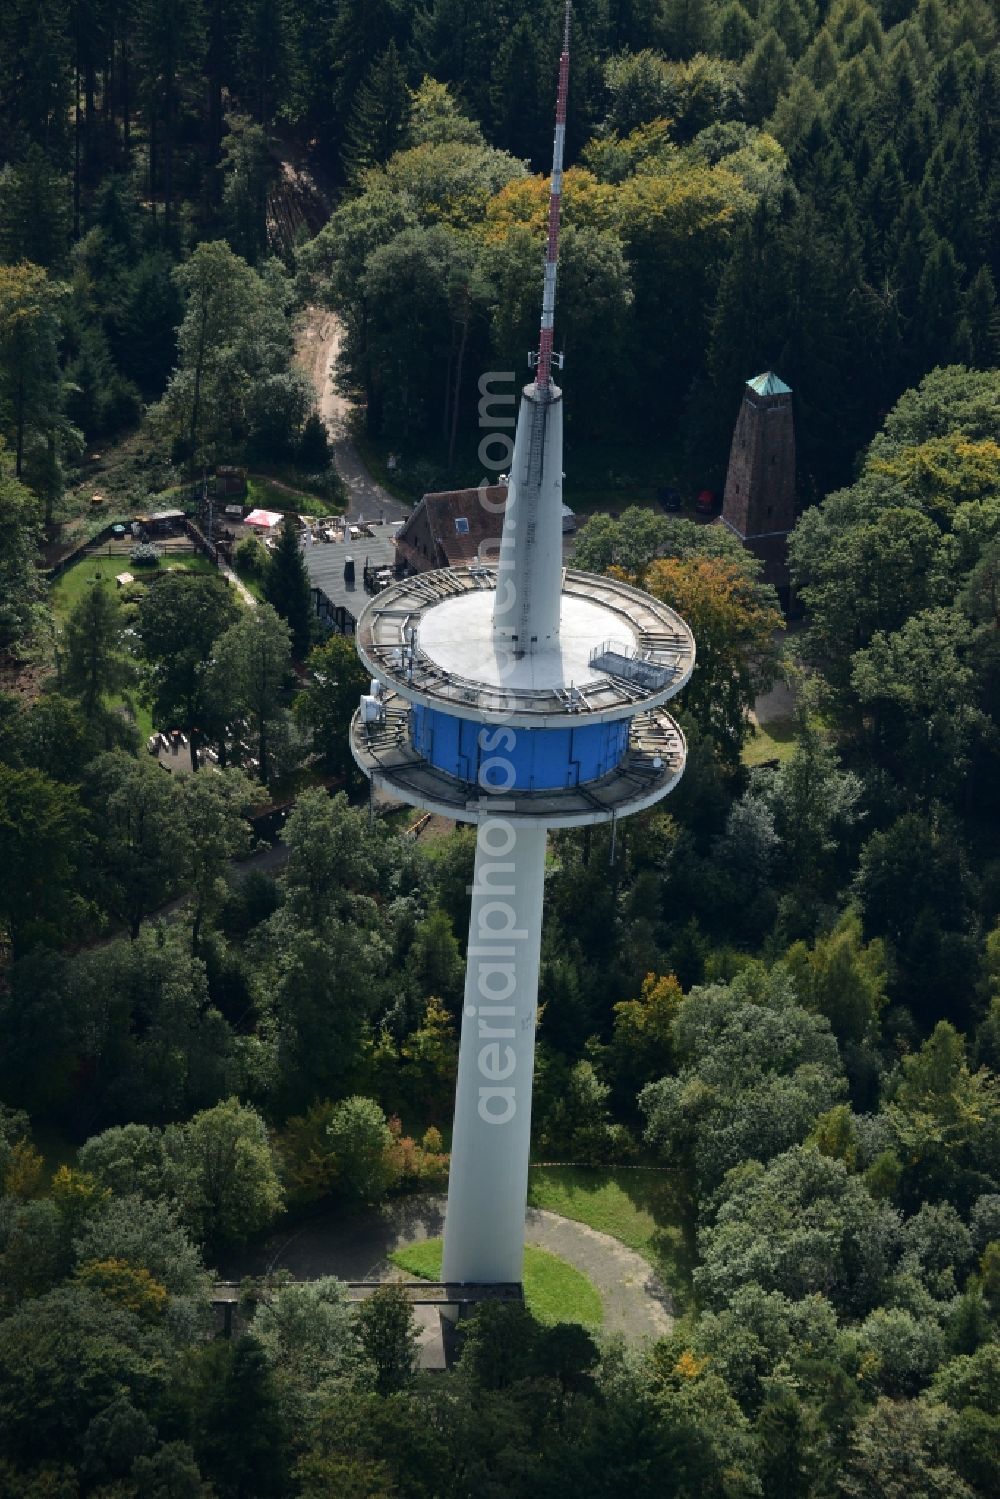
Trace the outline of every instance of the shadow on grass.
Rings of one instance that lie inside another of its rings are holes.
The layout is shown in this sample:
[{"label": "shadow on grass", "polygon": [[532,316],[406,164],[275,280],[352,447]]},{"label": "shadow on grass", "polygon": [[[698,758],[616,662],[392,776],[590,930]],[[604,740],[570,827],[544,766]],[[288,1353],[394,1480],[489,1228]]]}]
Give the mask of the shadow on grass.
[{"label": "shadow on grass", "polygon": [[789,758],[794,749],[796,727],[794,718],[790,715],[772,718],[757,728],[756,732],[747,740],[742,753],[743,764],[752,768],[774,760],[783,761]]},{"label": "shadow on grass", "polygon": [[597,1231],[609,1234],[647,1258],[669,1294],[675,1315],[682,1316],[692,1308],[692,1273],[696,1262],[694,1208],[686,1182],[682,1174],[653,1168],[630,1168],[569,1166],[537,1167],[531,1169],[529,1181],[529,1204],[583,1222]]}]

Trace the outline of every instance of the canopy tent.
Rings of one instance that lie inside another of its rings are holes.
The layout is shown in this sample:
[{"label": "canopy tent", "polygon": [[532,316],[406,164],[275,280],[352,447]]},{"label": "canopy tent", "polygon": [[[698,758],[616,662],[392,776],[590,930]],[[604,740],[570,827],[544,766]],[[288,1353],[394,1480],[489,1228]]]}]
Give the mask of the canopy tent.
[{"label": "canopy tent", "polygon": [[279,526],[283,519],[282,513],[261,509],[254,509],[245,517],[244,524],[266,530],[270,530]]}]

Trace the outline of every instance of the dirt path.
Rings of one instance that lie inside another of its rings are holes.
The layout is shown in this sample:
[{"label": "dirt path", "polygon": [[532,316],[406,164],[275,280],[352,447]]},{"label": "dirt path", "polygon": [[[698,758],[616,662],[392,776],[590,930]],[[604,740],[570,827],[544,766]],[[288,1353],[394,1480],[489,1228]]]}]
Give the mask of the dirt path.
[{"label": "dirt path", "polygon": [[[219,1267],[221,1276],[228,1281],[284,1267],[303,1280],[331,1274],[347,1280],[390,1279],[399,1275],[387,1257],[401,1246],[439,1236],[443,1232],[445,1198],[423,1196],[400,1199],[380,1210],[352,1218],[333,1211],[302,1226],[292,1234],[275,1236],[252,1249],[235,1253]],[[665,1336],[674,1325],[668,1296],[645,1259],[610,1236],[550,1212],[529,1208],[526,1215],[526,1241],[562,1258],[584,1273],[595,1284],[604,1305],[603,1331],[622,1334],[630,1343]]]},{"label": "dirt path", "polygon": [[604,1306],[604,1330],[621,1333],[631,1343],[648,1337],[659,1338],[671,1333],[674,1323],[669,1296],[644,1258],[615,1239],[588,1226],[545,1210],[529,1208],[527,1212],[527,1242],[567,1260],[590,1279],[598,1289]]},{"label": "dirt path", "polygon": [[219,571],[237,591],[247,606],[254,611],[257,607],[258,601],[254,595],[239,578],[231,566],[220,557],[217,564]]},{"label": "dirt path", "polygon": [[342,326],[334,314],[314,307],[307,310],[300,325],[297,338],[299,362],[307,373],[315,389],[319,411],[331,435],[335,468],[347,487],[349,499],[348,514],[350,520],[402,520],[409,514],[409,508],[389,494],[369,473],[355,445],[348,435],[347,422],[352,404],[335,390],[333,378],[343,333]]}]

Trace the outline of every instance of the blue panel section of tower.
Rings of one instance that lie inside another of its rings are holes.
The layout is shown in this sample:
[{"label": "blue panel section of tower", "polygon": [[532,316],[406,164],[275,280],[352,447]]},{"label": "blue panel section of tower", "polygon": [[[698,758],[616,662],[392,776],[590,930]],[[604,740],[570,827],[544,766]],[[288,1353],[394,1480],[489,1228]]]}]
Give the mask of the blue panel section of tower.
[{"label": "blue panel section of tower", "polygon": [[586,723],[578,721],[560,729],[530,729],[488,726],[416,704],[411,709],[411,738],[413,747],[435,767],[459,779],[498,790],[539,790],[571,787],[597,779],[615,769],[627,751],[630,719]]}]

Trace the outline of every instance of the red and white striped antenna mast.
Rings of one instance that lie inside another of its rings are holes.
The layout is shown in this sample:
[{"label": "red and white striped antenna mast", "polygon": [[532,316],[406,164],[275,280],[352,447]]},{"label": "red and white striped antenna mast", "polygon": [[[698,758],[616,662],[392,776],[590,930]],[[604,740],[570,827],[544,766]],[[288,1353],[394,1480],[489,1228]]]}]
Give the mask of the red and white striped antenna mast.
[{"label": "red and white striped antenna mast", "polygon": [[553,358],[561,368],[561,357],[553,355],[554,320],[566,117],[569,71],[569,47],[572,6],[570,0],[566,0],[562,51],[560,56],[548,223],[539,347],[536,359],[536,388],[543,398],[550,388]]}]

